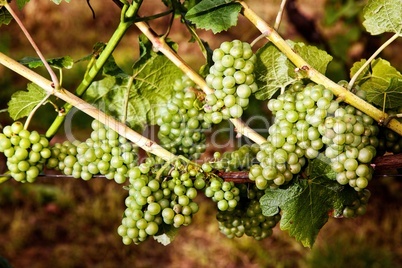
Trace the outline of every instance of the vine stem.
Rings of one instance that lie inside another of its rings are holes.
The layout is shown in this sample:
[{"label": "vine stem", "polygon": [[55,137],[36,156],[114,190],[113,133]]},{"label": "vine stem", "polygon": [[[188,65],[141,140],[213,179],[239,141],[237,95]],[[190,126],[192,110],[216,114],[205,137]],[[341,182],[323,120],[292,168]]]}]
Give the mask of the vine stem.
[{"label": "vine stem", "polygon": [[[383,123],[389,116],[389,115],[373,106],[346,89],[331,80],[319,72],[306,62],[301,56],[294,52],[287,42],[271,27],[252,10],[248,6],[247,4],[242,1],[238,2],[243,6],[243,15],[259,30],[283,53],[287,56],[287,57],[294,65],[305,73],[307,78],[318,84],[322,85],[329,89],[337,96],[347,103],[360,110],[378,122]],[[398,133],[400,135],[402,135],[402,123],[395,119],[391,119],[387,125],[387,127]]]},{"label": "vine stem", "polygon": [[[127,30],[133,23],[133,21],[141,4],[134,1],[133,5],[131,6],[124,5],[121,14],[121,19],[119,24],[106,46],[90,69],[86,72],[82,81],[75,91],[75,95],[79,96],[83,95],[103,67],[114,50],[117,46]],[[46,137],[50,138],[54,136],[61,125],[64,121],[66,114],[70,111],[73,106],[68,103],[63,106],[65,113],[56,117],[56,118],[46,133]]]},{"label": "vine stem", "polygon": [[278,12],[275,23],[274,28],[277,32],[279,28],[282,20],[283,14],[283,12],[285,8],[287,1],[288,0],[282,0],[279,11]]},{"label": "vine stem", "polygon": [[[146,35],[156,49],[162,53],[173,63],[180,69],[193,81],[200,87],[205,94],[212,94],[214,91],[206,84],[205,80],[184,61],[165,41],[163,38],[159,38],[155,32],[144,22],[138,22],[134,24],[139,28],[142,33]],[[249,127],[245,123],[239,119],[229,119],[235,127],[237,132],[247,137],[256,143],[259,144],[266,142],[266,138],[265,138]]]},{"label": "vine stem", "polygon": [[50,66],[40,50],[36,44],[28,31],[25,27],[24,25],[17,15],[8,3],[6,2],[4,6],[7,10],[12,16],[17,23],[31,45],[41,60],[50,76],[53,83],[53,88],[57,90],[60,88],[60,84],[58,79],[52,68]]},{"label": "vine stem", "polygon": [[381,52],[395,40],[400,36],[400,33],[396,33],[389,39],[379,48],[373,53],[373,54],[361,67],[353,76],[350,81],[348,85],[348,90],[352,89],[353,86],[356,81],[360,75],[371,63]]},{"label": "vine stem", "polygon": [[75,107],[114,130],[146,151],[160,157],[166,161],[171,161],[177,157],[156,143],[131,129],[124,124],[116,120],[112,117],[104,113],[75,95],[64,89],[58,90],[55,91],[52,86],[52,82],[38,74],[2,53],[0,51],[0,63],[29,80],[36,84],[43,89],[49,94],[52,94]]}]

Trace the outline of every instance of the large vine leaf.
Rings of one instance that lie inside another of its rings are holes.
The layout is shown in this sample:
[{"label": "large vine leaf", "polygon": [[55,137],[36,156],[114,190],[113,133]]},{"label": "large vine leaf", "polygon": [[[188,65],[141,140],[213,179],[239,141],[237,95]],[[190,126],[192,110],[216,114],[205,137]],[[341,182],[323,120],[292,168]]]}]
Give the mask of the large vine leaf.
[{"label": "large vine leaf", "polygon": [[182,76],[182,72],[168,59],[163,55],[152,50],[152,44],[143,35],[140,38],[140,58],[133,66],[133,79],[132,83],[129,82],[130,76],[126,74],[110,59],[103,72],[107,77],[99,81],[92,83],[86,92],[83,97],[86,101],[90,102],[101,109],[105,112],[121,120],[127,109],[127,115],[126,122],[132,127],[138,129],[143,129],[146,124],[155,124],[157,115],[160,108],[165,105],[172,92],[174,81]]},{"label": "large vine leaf", "polygon": [[[356,83],[363,90],[367,91],[367,100],[381,107],[386,106],[383,108],[393,108],[401,106],[402,82],[402,74],[397,70],[386,60],[380,58],[375,60],[367,67],[363,71],[357,78]],[[362,60],[355,63],[351,70],[351,78],[362,67],[366,60]]]},{"label": "large vine leaf", "polygon": [[363,24],[367,31],[374,35],[381,34],[385,32],[389,32],[400,33],[402,28],[402,0],[369,0],[363,11],[365,20]]},{"label": "large vine leaf", "polygon": [[[48,62],[50,66],[60,69],[70,69],[73,67],[74,63],[73,59],[69,56],[66,56],[62,57],[47,59],[47,63]],[[26,65],[30,68],[34,68],[41,67],[44,65],[40,58],[38,57],[25,57],[18,61],[22,64]]]},{"label": "large vine leaf", "polygon": [[[256,94],[256,99],[265,100],[271,98],[279,89],[284,90],[289,85],[293,83],[298,77],[296,70],[296,66],[280,51],[273,45],[269,43],[259,49],[256,54],[257,60],[255,71],[259,90]],[[294,51],[307,61],[306,62],[321,73],[325,73],[328,64],[332,59],[332,57],[324,51],[312,46],[308,46],[302,43],[290,43]]]},{"label": "large vine leaf", "polygon": [[211,30],[216,33],[226,30],[233,26],[237,25],[238,17],[241,10],[241,4],[237,3],[232,0],[203,0],[188,11],[185,17],[193,23],[199,28],[207,30]]},{"label": "large vine leaf", "polygon": [[24,117],[29,115],[32,110],[47,96],[46,92],[36,84],[31,83],[27,85],[27,91],[18,91],[14,93],[11,97],[10,101],[8,103],[8,111],[10,115],[13,120],[17,120]]},{"label": "large vine leaf", "polygon": [[273,215],[274,207],[279,208],[282,212],[282,217],[280,223],[280,229],[288,231],[290,235],[295,237],[296,240],[300,242],[306,247],[312,247],[320,230],[328,220],[330,214],[335,210],[341,210],[345,204],[351,204],[357,198],[357,194],[350,186],[341,186],[336,182],[328,180],[324,175],[319,177],[308,179],[295,179],[286,189],[267,189],[265,194],[260,200],[262,210],[264,215]]},{"label": "large vine leaf", "polygon": [[264,100],[269,99],[275,94],[278,89],[284,90],[286,86],[293,83],[297,78],[289,75],[290,69],[295,68],[295,66],[290,65],[288,60],[286,56],[281,52],[273,45],[269,43],[258,50],[256,54],[257,58],[255,73],[257,80],[256,80],[259,90],[255,95],[257,99]]},{"label": "large vine leaf", "polygon": [[5,8],[1,8],[1,5],[0,8],[0,28],[2,24],[3,25],[8,25],[12,20],[13,19],[11,15]]}]

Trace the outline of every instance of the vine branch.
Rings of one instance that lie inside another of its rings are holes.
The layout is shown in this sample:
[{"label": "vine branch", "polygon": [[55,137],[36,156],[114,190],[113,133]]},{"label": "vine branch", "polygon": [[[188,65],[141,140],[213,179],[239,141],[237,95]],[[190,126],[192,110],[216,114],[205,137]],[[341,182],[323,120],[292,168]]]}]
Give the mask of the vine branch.
[{"label": "vine branch", "polygon": [[166,161],[171,161],[177,157],[153,141],[143,136],[112,117],[106,114],[77,96],[64,89],[53,91],[52,82],[0,52],[0,63],[29,80],[36,84],[43,89],[49,94],[52,94],[73,106],[76,107],[85,113],[117,132],[122,136],[133,142],[146,151],[160,157]]},{"label": "vine branch", "polygon": [[3,5],[12,16],[17,23],[20,28],[35,51],[41,60],[50,76],[53,83],[53,88],[57,90],[60,88],[60,84],[58,79],[56,75],[43,55],[39,48],[36,44],[32,37],[22,22],[9,4],[7,2]]},{"label": "vine branch", "polygon": [[[121,17],[121,20],[116,30],[113,34],[103,51],[100,54],[96,61],[86,73],[82,81],[74,93],[78,96],[82,96],[88,88],[107,61],[117,46],[127,30],[133,23],[134,17],[135,17],[140,6],[140,3],[136,3],[135,0],[132,6],[123,6]],[[57,117],[46,133],[46,137],[50,138],[54,136],[61,125],[64,121],[65,117],[70,110],[73,106],[67,102],[64,106],[65,113]]]},{"label": "vine branch", "polygon": [[353,86],[356,81],[360,75],[371,63],[381,52],[395,40],[400,36],[400,33],[396,33],[389,39],[379,48],[373,53],[373,54],[361,67],[353,76],[350,81],[348,85],[348,90],[352,89]]},{"label": "vine branch", "polygon": [[[271,27],[252,10],[248,6],[245,2],[241,1],[239,2],[243,7],[243,14],[261,33],[266,34],[266,38],[270,40],[281,52],[285,54],[290,61],[298,68],[304,70],[307,78],[318,84],[320,84],[331,90],[334,94],[342,99],[347,103],[352,105],[377,121],[380,122],[388,118],[389,115],[373,106],[346,89],[331,80],[319,72],[306,62],[301,56],[294,52],[287,42]],[[402,135],[402,123],[395,119],[391,119],[387,127]]]}]

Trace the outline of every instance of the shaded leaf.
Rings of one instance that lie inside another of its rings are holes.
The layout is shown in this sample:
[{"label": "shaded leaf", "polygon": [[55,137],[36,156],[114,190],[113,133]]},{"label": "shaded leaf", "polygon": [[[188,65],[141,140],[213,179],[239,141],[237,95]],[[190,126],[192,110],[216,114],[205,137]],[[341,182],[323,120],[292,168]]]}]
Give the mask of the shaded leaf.
[{"label": "shaded leaf", "polygon": [[389,86],[387,89],[383,90],[380,88],[373,88],[367,92],[367,100],[370,102],[387,109],[392,109],[401,106],[402,102],[402,78],[392,78],[390,82]]},{"label": "shaded leaf", "polygon": [[188,11],[185,17],[193,23],[199,28],[207,30],[212,30],[213,33],[217,33],[228,29],[233,26],[237,25],[238,16],[241,10],[241,4],[235,2],[231,0],[203,0]]},{"label": "shaded leaf", "polygon": [[[50,59],[47,59],[48,64],[53,67],[56,68],[61,69],[65,68],[66,69],[70,69],[73,67],[74,63],[73,59],[69,56],[65,56],[63,57],[54,58]],[[40,58],[36,57],[25,57],[18,61],[24,65],[28,66],[30,68],[35,68],[44,66],[43,63]]]},{"label": "shaded leaf", "polygon": [[25,4],[29,2],[31,0],[17,0],[16,2],[19,9],[22,9],[25,5]]},{"label": "shaded leaf", "polygon": [[13,19],[11,15],[6,9],[7,8],[1,8],[1,5],[0,8],[0,26],[3,25],[8,25],[11,21]]},{"label": "shaded leaf", "polygon": [[[381,107],[385,104],[387,108],[400,106],[400,90],[399,81],[402,77],[401,73],[392,66],[388,61],[379,58],[375,60],[367,67],[363,71],[357,78],[356,83],[363,90],[367,91],[367,100]],[[362,67],[366,60],[363,60],[354,64],[351,70],[351,77]],[[393,84],[391,87],[391,81]]]},{"label": "shaded leaf", "polygon": [[389,32],[400,33],[402,26],[402,0],[369,0],[363,11],[365,20],[364,19],[363,24],[367,31],[373,35],[377,35],[385,32]]},{"label": "shaded leaf", "polygon": [[333,59],[331,55],[330,55],[326,52],[314,46],[308,46],[303,43],[296,43],[293,48],[296,52],[297,53],[310,65],[318,71],[323,74],[325,74],[328,65],[332,60]]},{"label": "shaded leaf", "polygon": [[17,120],[24,117],[29,115],[32,110],[47,96],[46,92],[36,84],[30,83],[27,87],[28,91],[18,91],[13,94],[10,101],[8,103],[8,111],[10,116],[13,120]]},{"label": "shaded leaf", "polygon": [[331,162],[329,158],[327,157],[322,153],[321,153],[314,159],[309,161],[309,165],[307,170],[307,174],[309,178],[313,179],[317,178],[324,177],[331,180],[336,180],[336,172],[333,171],[331,166]]},{"label": "shaded leaf", "polygon": [[[279,89],[284,90],[289,85],[293,83],[298,79],[298,75],[295,70],[296,66],[281,52],[276,47],[270,43],[268,43],[257,51],[256,55],[257,57],[257,61],[255,71],[259,90],[256,94],[256,98],[262,100],[270,99]],[[328,64],[332,59],[332,57],[324,51],[319,49],[314,46],[308,46],[302,43],[293,43],[289,42],[296,53],[306,60],[307,63],[320,72],[324,74]]]},{"label": "shaded leaf", "polygon": [[182,76],[182,72],[169,60],[162,54],[157,53],[152,50],[152,44],[143,36],[141,36],[140,44],[140,52],[141,58],[133,65],[133,72],[134,80],[128,90],[130,76],[124,73],[115,63],[111,57],[108,63],[105,67],[104,74],[108,76],[99,81],[92,83],[86,92],[83,97],[86,101],[90,102],[107,113],[121,120],[127,108],[127,123],[132,127],[138,129],[143,129],[148,124],[155,124],[157,115],[160,108],[165,105],[173,90],[173,85],[174,81]]},{"label": "shaded leaf", "polygon": [[257,99],[261,100],[265,100],[269,99],[280,89],[284,90],[286,86],[292,84],[296,80],[296,76],[292,77],[289,75],[290,69],[294,69],[295,66],[289,66],[289,62],[286,56],[270,43],[259,49],[256,54],[257,58],[255,73],[257,80],[256,80],[259,90],[255,95]]},{"label": "shaded leaf", "polygon": [[280,229],[288,231],[290,235],[295,237],[296,240],[300,242],[306,247],[312,247],[320,230],[328,220],[329,216],[335,209],[339,210],[346,204],[351,204],[357,197],[357,193],[350,186],[341,186],[337,183],[321,177],[322,178],[304,180],[296,179],[285,189],[267,189],[265,194],[260,201],[263,214],[271,212],[273,207],[277,206],[281,209],[282,213],[280,224]]}]

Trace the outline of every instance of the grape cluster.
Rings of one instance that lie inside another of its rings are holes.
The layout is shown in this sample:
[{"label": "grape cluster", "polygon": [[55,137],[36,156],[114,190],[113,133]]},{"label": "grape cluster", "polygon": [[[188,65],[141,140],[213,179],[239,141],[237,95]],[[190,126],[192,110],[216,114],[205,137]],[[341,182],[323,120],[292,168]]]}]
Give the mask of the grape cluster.
[{"label": "grape cluster", "polygon": [[147,158],[148,161],[137,167],[132,168],[128,171],[130,184],[128,187],[129,195],[125,201],[126,207],[122,223],[118,229],[118,234],[122,237],[124,245],[133,243],[138,244],[146,239],[150,236],[161,234],[170,228],[176,228],[189,225],[192,221],[192,217],[198,210],[198,204],[193,201],[197,195],[197,189],[204,188],[204,173],[198,171],[200,170],[192,165],[183,165],[179,160],[168,168],[162,166],[162,172],[160,172],[162,162],[151,158]]},{"label": "grape cluster", "polygon": [[376,147],[378,144],[378,140],[377,136],[379,131],[378,127],[373,123],[373,119],[348,104],[347,106],[336,109],[333,115],[329,115],[324,122],[319,125],[318,130],[322,136],[322,140],[326,147],[324,154],[331,160],[331,169],[337,173],[336,180],[343,185],[348,184],[358,191],[365,189],[372,177],[373,170],[370,164],[376,153]]},{"label": "grape cluster", "polygon": [[368,189],[364,189],[364,190],[358,192],[358,199],[354,201],[352,205],[348,206],[345,206],[341,212],[338,212],[338,214],[346,218],[350,218],[363,215],[366,213],[368,201],[371,195],[370,191]]},{"label": "grape cluster", "polygon": [[233,210],[229,211],[219,211],[217,214],[217,219],[219,223],[219,230],[229,238],[241,237],[245,234],[259,240],[269,237],[272,233],[272,228],[280,221],[280,214],[273,216],[263,216],[259,200],[264,193],[265,192],[260,190],[253,184],[239,184],[240,196],[240,204]]},{"label": "grape cluster", "polygon": [[157,123],[160,127],[158,133],[158,138],[160,139],[161,145],[176,155],[181,155],[197,160],[206,148],[206,141],[205,130],[210,129],[210,123],[204,122],[204,113],[201,109],[202,105],[200,101],[197,97],[197,90],[193,81],[186,76],[183,76],[182,78],[175,81],[174,88],[174,94],[167,104],[167,106],[162,108],[160,112],[161,116],[157,119]]},{"label": "grape cluster", "polygon": [[137,149],[126,139],[113,130],[94,119],[91,124],[93,130],[89,138],[84,142],[75,141],[73,142],[66,141],[61,144],[57,143],[52,148],[51,158],[47,162],[47,168],[54,168],[60,170],[67,175],[71,175],[76,178],[81,178],[84,180],[90,180],[95,175],[101,174],[109,179],[113,179],[118,183],[124,183],[128,176],[127,174],[128,170],[136,165],[138,160],[137,153]]},{"label": "grape cluster", "polygon": [[231,211],[235,209],[240,199],[239,194],[240,194],[239,189],[235,186],[234,182],[223,181],[223,179],[216,177],[211,177],[208,185],[205,189],[205,193],[206,197],[210,198],[217,203],[217,206],[220,211]]},{"label": "grape cluster", "polygon": [[257,155],[257,159],[261,164],[251,166],[249,175],[251,180],[254,180],[259,189],[265,189],[270,186],[275,187],[282,185],[292,179],[294,175],[299,173],[306,162],[306,159],[312,159],[316,157],[324,145],[317,128],[329,113],[338,107],[338,103],[334,101],[332,92],[320,85],[311,84],[304,86],[302,82],[297,82],[276,99],[271,99],[268,103],[268,109],[271,110],[274,116],[274,121],[269,130],[269,136],[266,143],[261,145],[261,150]]},{"label": "grape cluster", "polygon": [[[380,127],[379,132],[378,138],[379,140],[379,144],[377,148],[377,153],[378,155],[382,155],[386,153],[387,152],[393,153],[395,154],[402,153],[402,138],[399,134],[392,130],[388,128],[384,127]],[[395,116],[402,113],[402,107],[398,108],[400,109],[394,110],[389,110],[385,111],[387,112],[389,116]],[[400,117],[395,119],[401,121]]]},{"label": "grape cluster", "polygon": [[207,85],[215,91],[211,94],[207,94],[205,98],[205,121],[216,124],[220,123],[223,119],[238,118],[242,116],[243,112],[249,105],[249,98],[251,94],[257,91],[257,86],[255,82],[254,71],[254,65],[256,61],[256,57],[253,53],[250,44],[238,40],[234,40],[230,42],[223,42],[213,53],[213,57],[214,65],[210,67],[209,73],[206,78]]},{"label": "grape cluster", "polygon": [[277,187],[284,184],[292,179],[294,175],[299,173],[308,159],[314,159],[322,152],[330,159],[333,170],[338,173],[337,178],[338,182],[342,184],[348,183],[357,190],[365,188],[372,172],[369,164],[376,152],[375,147],[378,143],[377,137],[378,129],[373,123],[373,119],[350,106],[341,107],[337,101],[333,99],[333,93],[321,85],[311,84],[304,86],[302,82],[297,82],[276,99],[272,99],[267,103],[274,116],[274,122],[269,129],[269,136],[266,143],[261,145],[261,150],[257,155],[257,159],[261,164],[251,166],[249,176],[254,181],[259,189],[265,189],[269,187]]},{"label": "grape cluster", "polygon": [[0,133],[0,152],[4,153],[7,159],[7,166],[11,176],[17,181],[22,182],[34,182],[35,180],[43,169],[46,159],[51,156],[51,152],[49,148],[49,141],[42,135],[35,131],[30,132],[24,128],[22,122],[16,121],[11,125],[5,126],[2,133]]}]

